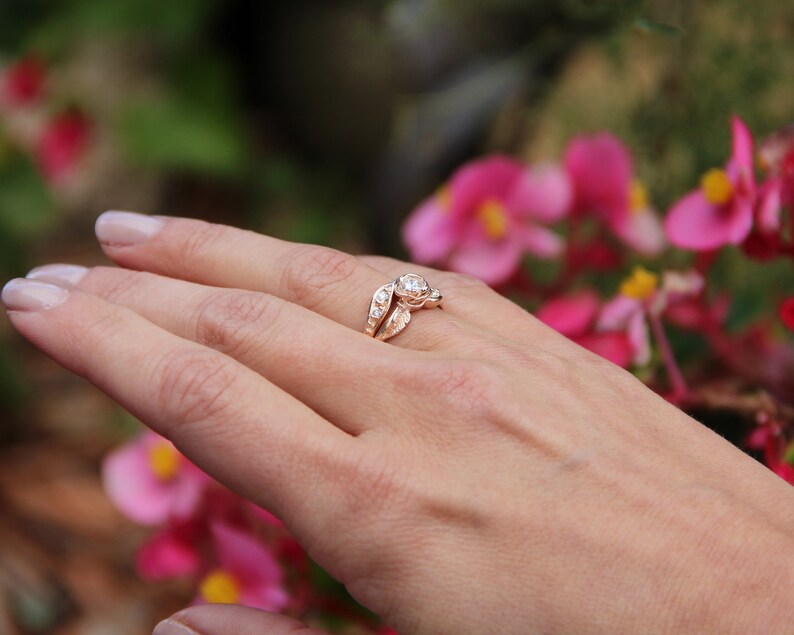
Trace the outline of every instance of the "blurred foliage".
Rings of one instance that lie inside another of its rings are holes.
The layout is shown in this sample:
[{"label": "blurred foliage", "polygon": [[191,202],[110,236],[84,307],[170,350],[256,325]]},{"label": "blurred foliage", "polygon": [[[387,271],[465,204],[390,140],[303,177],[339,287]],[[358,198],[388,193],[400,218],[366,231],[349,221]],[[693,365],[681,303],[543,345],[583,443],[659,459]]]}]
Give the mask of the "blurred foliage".
[{"label": "blurred foliage", "polygon": [[31,161],[20,155],[14,155],[6,160],[0,170],[0,226],[7,237],[14,238],[23,238],[45,230],[55,219],[52,197]]},{"label": "blurred foliage", "polygon": [[[556,160],[570,136],[609,128],[628,142],[659,211],[696,184],[701,171],[724,162],[729,147],[728,117],[738,112],[760,136],[787,124],[794,114],[794,7],[774,0],[647,0],[359,0],[274,3],[243,0],[0,0],[0,68],[32,50],[48,62],[46,115],[71,104],[83,109],[94,124],[94,148],[74,184],[48,185],[0,116],[0,273],[7,279],[45,261],[69,259],[92,263],[99,258],[92,234],[93,218],[105,207],[198,216],[247,226],[294,240],[331,244],[349,250],[400,253],[397,228],[409,209],[465,160],[490,151],[506,151],[533,160]],[[35,463],[47,479],[89,471],[96,490],[95,461],[119,436],[118,411],[41,362],[4,324],[0,330],[0,448],[29,439],[95,438],[95,445],[64,444],[77,459],[62,469],[43,450]],[[736,296],[731,322],[735,328],[772,309],[771,303],[791,281],[791,264],[783,262],[758,268],[729,250],[716,265],[720,285]],[[35,620],[54,620],[51,604],[21,603],[32,632],[46,632]],[[140,632],[139,621],[152,618],[150,605],[129,624],[110,620],[115,633]],[[591,281],[607,293],[614,292],[620,272]],[[694,356],[702,343],[674,334]],[[130,572],[119,565],[112,579],[129,581]],[[61,555],[66,530],[53,531]],[[540,267],[534,274],[549,280],[551,269]],[[82,518],[70,508],[62,518]],[[124,592],[146,595],[138,585]]]},{"label": "blurred foliage", "polygon": [[[164,2],[157,0],[114,0],[110,2],[99,0],[71,0],[67,2],[50,2],[40,0],[31,4],[38,5],[39,12],[35,18],[29,22],[31,26],[22,42],[26,48],[36,48],[50,54],[62,53],[75,43],[79,38],[96,36],[105,37],[134,36],[145,37],[149,44],[178,48],[200,43],[208,22],[220,4],[214,0],[171,0]],[[22,1],[20,5],[29,3]]]}]

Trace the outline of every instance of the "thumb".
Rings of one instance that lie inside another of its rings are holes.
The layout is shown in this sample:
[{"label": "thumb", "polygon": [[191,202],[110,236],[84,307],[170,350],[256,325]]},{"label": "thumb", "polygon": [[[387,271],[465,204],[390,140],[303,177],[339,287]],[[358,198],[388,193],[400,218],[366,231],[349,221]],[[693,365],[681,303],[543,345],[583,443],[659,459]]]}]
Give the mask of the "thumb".
[{"label": "thumb", "polygon": [[243,606],[227,604],[209,604],[189,608],[181,611],[160,623],[155,628],[152,635],[330,635],[325,631],[317,630],[289,617]]}]

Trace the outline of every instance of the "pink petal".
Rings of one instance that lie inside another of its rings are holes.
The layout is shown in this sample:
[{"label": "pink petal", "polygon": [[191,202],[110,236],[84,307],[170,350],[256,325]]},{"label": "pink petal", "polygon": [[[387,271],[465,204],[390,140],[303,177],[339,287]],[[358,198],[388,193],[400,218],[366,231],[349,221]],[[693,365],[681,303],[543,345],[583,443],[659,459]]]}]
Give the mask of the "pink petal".
[{"label": "pink petal", "polygon": [[791,465],[785,462],[783,462],[772,470],[776,474],[785,480],[790,484],[794,485],[794,466]]},{"label": "pink petal", "polygon": [[526,169],[524,165],[508,157],[497,155],[493,155],[469,163],[460,168],[452,177],[449,188],[451,197],[451,214],[453,218],[464,218],[470,216],[483,203],[490,199],[504,202],[512,191],[517,180],[522,177]]},{"label": "pink petal", "polygon": [[552,259],[561,255],[565,249],[561,238],[553,231],[539,225],[529,226],[523,226],[517,225],[512,230],[521,241],[526,251],[540,258],[547,259]]},{"label": "pink petal", "polygon": [[125,445],[106,456],[102,468],[103,487],[111,501],[124,515],[136,522],[146,525],[160,524],[168,519],[175,505],[179,490],[173,485],[173,481],[163,482],[154,475],[149,465],[148,444],[145,436]]},{"label": "pink petal", "polygon": [[246,588],[259,587],[270,584],[279,584],[282,579],[282,571],[274,557],[266,546],[249,533],[241,529],[235,528],[218,521],[210,523],[210,528],[221,568],[233,574]]},{"label": "pink petal", "polygon": [[694,269],[683,271],[664,271],[662,278],[662,288],[671,302],[689,296],[697,295],[703,290],[705,283],[702,275]]},{"label": "pink petal", "polygon": [[448,263],[452,270],[474,276],[492,286],[506,282],[516,271],[521,263],[523,252],[521,242],[514,234],[509,234],[499,241],[492,241],[485,238],[481,240],[470,239],[454,252]]},{"label": "pink petal", "polygon": [[744,197],[734,196],[728,204],[719,206],[709,203],[700,190],[695,190],[678,201],[672,208],[665,219],[665,231],[670,242],[677,247],[699,251],[712,250],[728,244],[738,244],[747,237],[752,225],[752,206],[749,200]]},{"label": "pink petal", "polygon": [[46,69],[42,60],[32,55],[28,55],[6,68],[0,80],[0,100],[13,107],[29,106],[41,98],[46,78]]},{"label": "pink petal", "polygon": [[87,150],[91,128],[91,124],[82,113],[75,111],[69,111],[55,116],[47,125],[40,138],[35,153],[39,166],[45,178],[52,183],[60,182],[69,177],[74,171]]},{"label": "pink petal", "polygon": [[634,354],[634,350],[626,334],[622,332],[605,332],[601,333],[591,333],[579,338],[574,339],[580,345],[623,368],[627,368],[631,365]]},{"label": "pink petal", "polygon": [[603,132],[589,137],[576,137],[568,146],[565,156],[565,166],[573,185],[574,193],[574,210],[579,213],[596,213],[604,218],[619,217],[628,211],[628,197],[633,171],[633,166],[631,157],[625,145],[612,134]]},{"label": "pink petal", "polygon": [[759,450],[764,449],[768,444],[771,434],[771,430],[769,426],[760,426],[755,428],[754,428],[748,436],[745,443],[748,448]]},{"label": "pink petal", "polygon": [[771,178],[761,186],[756,209],[758,226],[761,232],[768,233],[777,233],[780,229],[781,221],[783,181],[779,178]]},{"label": "pink petal", "polygon": [[573,191],[571,182],[566,172],[560,167],[550,164],[543,164],[528,169],[516,180],[514,188],[504,203],[522,216],[546,223],[554,222],[566,216],[570,209],[573,198]]},{"label": "pink petal", "polygon": [[752,172],[753,168],[753,140],[752,135],[745,123],[737,116],[733,116],[731,121],[732,135],[732,150],[731,161],[745,170]]},{"label": "pink petal", "polygon": [[240,604],[242,605],[269,611],[282,611],[289,603],[289,596],[282,586],[278,585],[263,585],[259,586],[245,587],[241,593]]},{"label": "pink petal", "polygon": [[753,197],[734,197],[733,203],[729,212],[729,221],[728,236],[730,244],[738,245],[746,239],[752,229],[753,217]]},{"label": "pink petal", "polygon": [[136,556],[136,568],[142,579],[149,581],[157,581],[181,577],[192,576],[198,573],[200,565],[200,558],[195,543],[194,536],[178,527],[169,527],[148,540],[145,544],[140,547]]},{"label": "pink petal", "polygon": [[402,228],[403,241],[409,252],[413,261],[426,264],[439,262],[446,258],[456,242],[457,234],[456,229],[457,223],[452,217],[450,212],[440,200],[438,194],[428,198],[416,208],[408,218]]},{"label": "pink petal", "polygon": [[637,212],[630,212],[624,215],[611,225],[612,230],[621,240],[638,252],[648,257],[655,257],[663,251],[666,241],[661,220],[654,211],[648,209]]},{"label": "pink petal", "polygon": [[602,306],[597,319],[596,328],[599,331],[619,331],[626,330],[629,323],[635,314],[641,314],[643,310],[642,303],[638,300],[621,295],[620,294]]},{"label": "pink petal", "polygon": [[588,289],[550,300],[542,305],[535,313],[536,318],[553,328],[562,334],[572,338],[583,336],[590,328],[595,318],[599,307],[600,301],[596,293]]},{"label": "pink petal", "polygon": [[633,359],[633,363],[638,366],[644,366],[651,360],[651,348],[648,325],[645,316],[642,312],[637,312],[630,317],[627,332],[628,338],[634,351]]},{"label": "pink petal", "polygon": [[682,329],[695,330],[702,328],[707,322],[709,315],[707,310],[700,301],[686,300],[667,307],[664,313],[664,318],[672,324]]},{"label": "pink petal", "polygon": [[283,522],[270,512],[252,503],[245,501],[249,510],[251,511],[252,515],[267,525],[275,527],[284,527]]},{"label": "pink petal", "polygon": [[179,519],[184,519],[190,517],[199,505],[201,501],[206,484],[210,481],[209,477],[200,472],[193,471],[186,467],[180,468],[180,472],[175,478],[174,487],[175,491],[174,496],[174,503],[171,510],[172,517]]}]

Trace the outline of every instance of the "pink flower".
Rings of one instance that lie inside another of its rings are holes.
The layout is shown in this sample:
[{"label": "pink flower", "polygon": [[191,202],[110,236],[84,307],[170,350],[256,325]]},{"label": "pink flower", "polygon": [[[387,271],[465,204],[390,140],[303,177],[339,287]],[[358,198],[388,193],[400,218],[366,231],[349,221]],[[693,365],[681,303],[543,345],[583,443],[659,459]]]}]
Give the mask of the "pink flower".
[{"label": "pink flower", "polygon": [[778,312],[780,319],[784,326],[792,332],[794,332],[794,295],[783,300],[779,308]]},{"label": "pink flower", "polygon": [[526,252],[542,258],[554,258],[562,252],[562,244],[558,236],[539,223],[552,223],[567,214],[571,194],[567,177],[559,168],[548,165],[528,168],[504,156],[492,156],[465,165],[454,174],[448,185],[426,200],[411,214],[403,228],[403,238],[413,260],[420,263],[441,265],[479,278],[491,285],[503,284],[517,270]]},{"label": "pink flower", "polygon": [[541,306],[535,313],[538,319],[580,345],[624,368],[630,365],[633,351],[627,335],[623,330],[596,331],[596,320],[601,304],[597,295],[592,290],[584,290],[550,300]]},{"label": "pink flower", "polygon": [[677,298],[674,303],[668,303],[664,313],[665,321],[683,330],[698,331],[704,331],[715,325],[722,329],[731,307],[731,297],[727,294],[721,294],[710,302],[705,302],[704,298],[693,295]]},{"label": "pink flower", "polygon": [[771,179],[779,180],[780,184],[782,204],[788,206],[794,203],[794,125],[789,125],[773,134],[762,142],[758,151],[760,163]]},{"label": "pink flower", "polygon": [[87,149],[90,130],[91,126],[87,118],[78,111],[67,111],[53,118],[46,126],[37,144],[36,155],[40,168],[45,178],[52,183],[58,183],[69,177],[75,170]]},{"label": "pink flower", "polygon": [[794,486],[794,445],[787,446],[781,430],[776,422],[768,420],[751,432],[746,443],[749,448],[762,451],[764,463],[776,474]]},{"label": "pink flower", "polygon": [[279,528],[285,527],[282,521],[270,512],[250,502],[245,501],[246,506],[254,518],[266,525]]},{"label": "pink flower", "polygon": [[146,525],[157,525],[173,518],[182,519],[187,518],[199,504],[204,487],[210,481],[208,477],[179,453],[169,441],[152,432],[145,431],[136,439],[108,455],[103,464],[102,474],[105,491],[116,507],[131,520]]},{"label": "pink flower", "polygon": [[201,565],[198,544],[198,540],[200,528],[199,524],[193,521],[170,525],[149,539],[138,551],[136,557],[136,568],[141,578],[148,581],[158,581],[181,577],[191,577],[197,574]]},{"label": "pink flower", "polygon": [[777,176],[770,178],[759,187],[757,203],[755,209],[756,228],[763,234],[776,234],[780,229],[784,195],[789,196],[786,192],[788,188],[786,181],[781,177]]},{"label": "pink flower", "polygon": [[769,241],[773,237],[779,239],[782,222],[782,212],[785,207],[791,208],[794,204],[794,125],[789,125],[766,139],[759,148],[759,160],[768,175],[766,181],[760,186],[756,208],[756,227],[759,233],[764,235],[772,248],[777,247],[775,240]]},{"label": "pink flower", "polygon": [[657,276],[641,267],[636,267],[630,276],[623,281],[619,295],[605,305],[600,312],[597,323],[598,330],[626,330],[633,352],[632,361],[634,365],[642,366],[648,363],[651,357],[651,348],[647,318],[656,319],[670,306],[699,293],[703,286],[703,279],[694,271],[683,273],[665,272],[660,289]]},{"label": "pink flower", "polygon": [[26,106],[36,102],[42,96],[45,77],[45,65],[39,58],[32,55],[28,55],[5,69],[0,87],[0,99],[10,106],[15,107]]},{"label": "pink flower", "polygon": [[665,228],[669,241],[677,247],[699,251],[713,250],[728,244],[740,244],[747,238],[752,227],[756,190],[753,162],[753,139],[745,124],[737,117],[732,118],[733,147],[731,156],[724,169],[716,168],[710,170],[703,175],[700,188],[687,194],[671,208],[665,220]]},{"label": "pink flower", "polygon": [[217,557],[217,567],[206,574],[201,581],[196,603],[227,603],[240,604],[271,611],[278,611],[287,606],[289,598],[282,585],[283,573],[278,563],[268,549],[248,532],[220,522],[211,522],[210,528]]},{"label": "pink flower", "polygon": [[629,151],[621,141],[609,133],[604,132],[591,136],[580,136],[571,141],[565,153],[565,166],[574,188],[573,213],[581,215],[593,214],[613,233],[628,246],[647,256],[654,256],[661,252],[665,243],[661,223],[649,203],[646,189],[634,176],[633,164]]}]

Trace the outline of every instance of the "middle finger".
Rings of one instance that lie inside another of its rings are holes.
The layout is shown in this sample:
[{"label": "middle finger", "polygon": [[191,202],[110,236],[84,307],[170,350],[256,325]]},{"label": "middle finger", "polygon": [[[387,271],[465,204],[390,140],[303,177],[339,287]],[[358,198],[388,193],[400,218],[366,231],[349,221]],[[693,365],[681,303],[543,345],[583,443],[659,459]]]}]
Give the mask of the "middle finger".
[{"label": "middle finger", "polygon": [[[190,219],[145,216],[123,212],[106,212],[97,220],[97,235],[107,255],[117,263],[127,268],[138,269],[217,287],[228,287],[261,291],[300,305],[357,331],[363,331],[372,294],[390,279],[381,272],[365,264],[355,257],[330,248],[292,243],[252,232]],[[453,349],[459,352],[469,339],[483,331],[468,322],[453,302],[446,302],[445,311],[418,310],[411,318],[417,322],[394,340],[398,345],[421,350]]]}]

